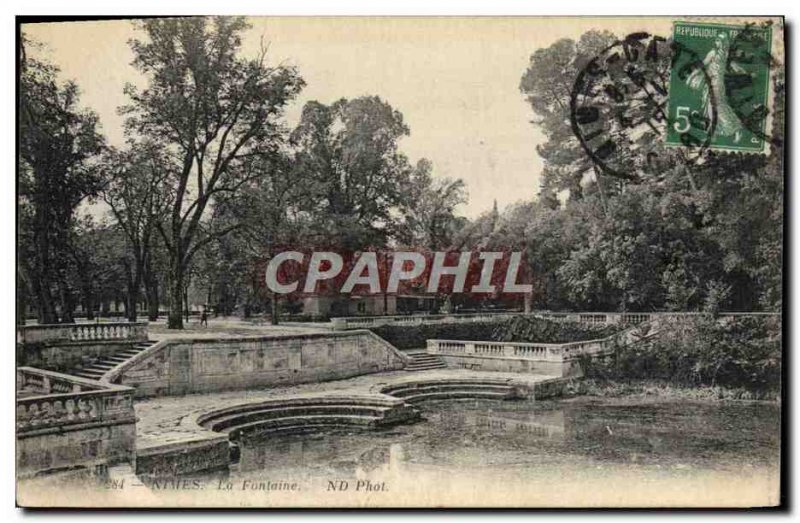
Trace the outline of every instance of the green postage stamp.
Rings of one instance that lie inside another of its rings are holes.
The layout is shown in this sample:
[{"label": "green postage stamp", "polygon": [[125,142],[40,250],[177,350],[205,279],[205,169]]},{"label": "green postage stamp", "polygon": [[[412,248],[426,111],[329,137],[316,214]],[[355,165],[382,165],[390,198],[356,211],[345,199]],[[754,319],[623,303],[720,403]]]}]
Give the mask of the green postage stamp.
[{"label": "green postage stamp", "polygon": [[712,149],[747,152],[763,152],[768,146],[768,127],[772,30],[771,26],[733,25],[677,21],[673,24],[674,55],[670,78],[666,145],[689,146],[702,144]]}]

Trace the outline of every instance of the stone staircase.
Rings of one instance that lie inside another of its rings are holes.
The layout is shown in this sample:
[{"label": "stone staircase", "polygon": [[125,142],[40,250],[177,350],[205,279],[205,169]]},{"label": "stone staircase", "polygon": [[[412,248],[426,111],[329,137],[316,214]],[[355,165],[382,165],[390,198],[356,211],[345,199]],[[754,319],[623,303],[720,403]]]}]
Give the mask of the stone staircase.
[{"label": "stone staircase", "polygon": [[412,352],[405,352],[411,359],[410,363],[404,369],[408,371],[418,371],[442,368],[446,368],[445,362],[437,355],[428,353],[424,351],[416,351]]},{"label": "stone staircase", "polygon": [[370,429],[410,421],[419,417],[419,412],[397,398],[380,397],[337,396],[333,395],[289,398],[242,405],[215,411],[200,417],[197,422],[205,428],[216,432],[227,433],[233,441],[245,434],[291,434],[340,428],[355,429]]},{"label": "stone staircase", "polygon": [[140,353],[154,344],[156,342],[148,341],[144,341],[135,344],[128,348],[114,352],[110,355],[101,357],[87,364],[76,367],[69,371],[69,374],[92,380],[98,380],[110,370]]},{"label": "stone staircase", "polygon": [[456,399],[476,399],[509,400],[525,398],[530,394],[513,384],[507,379],[496,379],[483,378],[479,379],[443,379],[403,382],[383,387],[379,392],[401,399],[407,403],[412,404],[420,401],[431,400]]}]

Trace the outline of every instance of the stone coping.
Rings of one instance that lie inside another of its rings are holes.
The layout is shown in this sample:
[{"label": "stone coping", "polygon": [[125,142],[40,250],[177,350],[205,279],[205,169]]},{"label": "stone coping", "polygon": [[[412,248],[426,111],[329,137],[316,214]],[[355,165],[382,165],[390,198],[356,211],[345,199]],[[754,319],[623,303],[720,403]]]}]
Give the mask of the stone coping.
[{"label": "stone coping", "polygon": [[189,337],[173,337],[160,339],[141,352],[111,369],[102,376],[101,381],[105,383],[109,383],[116,379],[127,370],[150,357],[154,354],[172,345],[188,344],[193,345],[243,343],[253,342],[305,340],[315,339],[348,338],[366,336],[386,347],[389,351],[406,364],[410,361],[410,357],[370,330],[366,329],[351,330],[335,332],[331,331],[290,334],[243,336],[232,337],[228,336],[202,337],[193,338]]},{"label": "stone coping", "polygon": [[208,337],[182,337],[166,338],[162,340],[172,343],[189,343],[196,344],[238,341],[246,342],[251,341],[283,341],[295,339],[311,339],[337,337],[350,337],[367,334],[374,335],[373,332],[367,329],[352,329],[354,330],[342,331],[308,332],[292,334],[273,334],[248,335],[224,336],[224,335]]}]

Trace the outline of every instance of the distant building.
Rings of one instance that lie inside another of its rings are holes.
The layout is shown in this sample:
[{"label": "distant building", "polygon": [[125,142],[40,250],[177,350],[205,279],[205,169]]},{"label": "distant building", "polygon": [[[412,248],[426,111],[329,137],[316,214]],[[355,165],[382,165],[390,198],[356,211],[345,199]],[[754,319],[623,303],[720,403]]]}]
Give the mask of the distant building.
[{"label": "distant building", "polygon": [[416,295],[412,296],[402,295],[352,295],[348,297],[334,296],[315,296],[303,298],[303,313],[316,316],[369,316],[390,315],[412,313],[430,313],[437,312],[441,301],[436,295]]}]

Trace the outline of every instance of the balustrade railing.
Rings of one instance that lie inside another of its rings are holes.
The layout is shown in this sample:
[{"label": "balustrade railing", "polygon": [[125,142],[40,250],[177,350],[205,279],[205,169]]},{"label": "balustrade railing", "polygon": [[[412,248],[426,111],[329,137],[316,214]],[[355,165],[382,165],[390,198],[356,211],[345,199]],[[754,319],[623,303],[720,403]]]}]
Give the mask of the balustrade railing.
[{"label": "balustrade railing", "polygon": [[432,354],[453,355],[469,355],[490,357],[556,361],[561,361],[562,344],[554,344],[509,342],[447,340],[429,339],[427,343],[427,352]]},{"label": "balustrade railing", "polygon": [[64,374],[28,367],[18,367],[17,372],[16,430],[18,437],[30,432],[52,427],[64,428],[72,425],[96,422],[134,422],[133,397],[134,389],[118,385],[104,384]]},{"label": "balustrade railing", "polygon": [[[527,316],[544,318],[552,321],[575,322],[591,325],[615,325],[632,326],[648,322],[660,318],[685,318],[706,314],[701,312],[644,312],[624,313],[614,312],[610,313],[590,312],[565,313],[542,311],[536,311],[528,313],[518,312],[478,313],[439,315],[362,316],[331,318],[333,329],[339,330],[374,327],[385,325],[413,325],[443,323],[475,322],[517,316]],[[728,318],[750,316],[776,316],[780,313],[760,312],[722,312],[716,316],[720,318]]]},{"label": "balustrade railing", "polygon": [[100,341],[131,340],[131,341],[146,340],[148,323],[144,322],[110,322],[106,323],[49,324],[20,326],[17,331],[17,341],[23,343],[60,342],[77,342]]},{"label": "balustrade railing", "polygon": [[444,323],[452,323],[475,322],[485,321],[501,317],[509,317],[519,315],[524,313],[507,313],[488,313],[440,314],[384,316],[361,316],[332,318],[331,321],[334,329],[339,330],[370,327],[376,327],[384,325],[414,325]]}]

